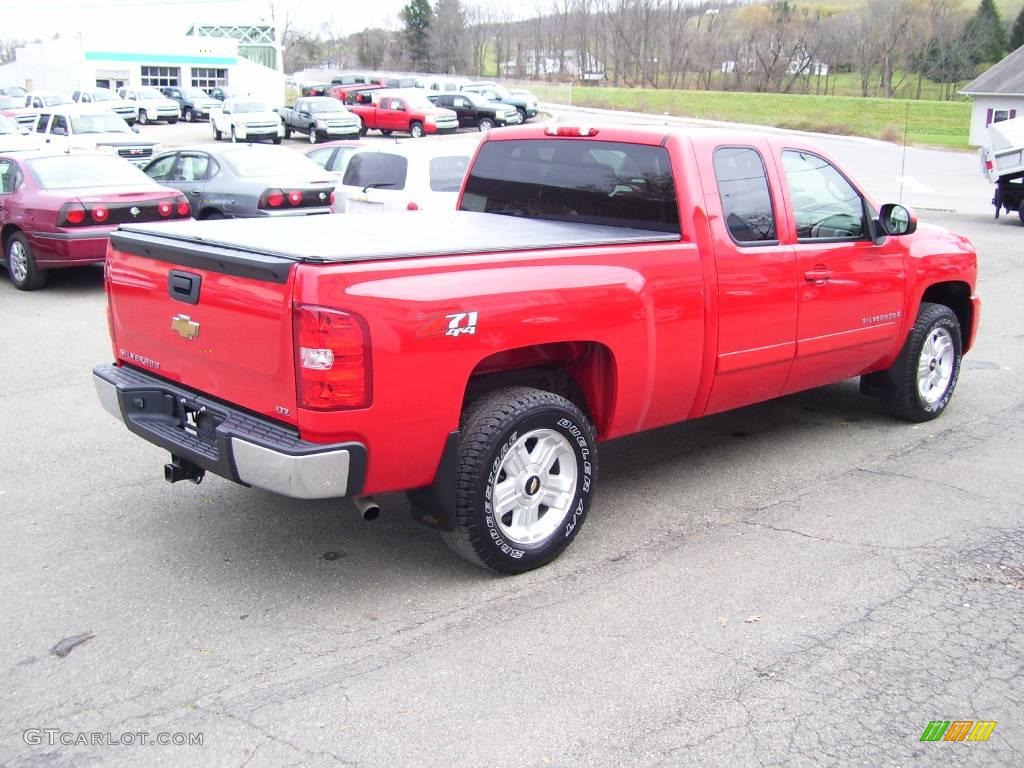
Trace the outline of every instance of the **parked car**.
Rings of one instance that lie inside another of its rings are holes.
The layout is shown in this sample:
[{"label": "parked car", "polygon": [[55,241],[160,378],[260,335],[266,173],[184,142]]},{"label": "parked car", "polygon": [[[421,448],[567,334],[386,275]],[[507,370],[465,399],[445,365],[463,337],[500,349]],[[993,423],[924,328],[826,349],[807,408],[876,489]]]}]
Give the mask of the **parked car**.
[{"label": "parked car", "polygon": [[40,112],[35,132],[42,137],[44,144],[57,148],[92,150],[114,154],[136,165],[143,165],[161,148],[158,142],[142,139],[137,134],[138,129],[130,127],[124,120],[116,115],[87,106],[71,105],[61,105]]},{"label": "parked car", "polygon": [[342,170],[348,155],[367,144],[356,140],[340,140],[321,144],[304,152],[306,157],[329,172],[338,173]]},{"label": "parked car", "polygon": [[329,83],[318,83],[316,84],[308,84],[301,86],[300,92],[302,97],[328,96],[333,85]]},{"label": "parked car", "polygon": [[7,150],[38,147],[41,143],[40,138],[28,128],[20,125],[13,119],[0,113],[0,149]]},{"label": "parked car", "polygon": [[209,96],[212,98],[222,102],[230,98],[238,98],[251,95],[249,92],[235,87],[221,86],[213,87],[209,92]]},{"label": "parked car", "polygon": [[378,213],[408,210],[455,211],[458,194],[472,155],[480,138],[473,136],[471,141],[460,139],[434,144],[411,142],[369,144],[348,154],[340,167],[342,177],[336,189],[332,211],[336,213]]},{"label": "parked car", "polygon": [[383,90],[383,86],[377,84],[357,83],[355,84],[342,84],[332,85],[326,95],[337,99],[347,105],[356,104],[373,104],[373,92]]},{"label": "parked car", "polygon": [[155,87],[144,86],[136,88],[122,88],[118,93],[122,98],[136,106],[137,112],[137,122],[142,125],[159,121],[165,121],[169,124],[175,124],[179,119],[181,115],[178,103],[164,95]]},{"label": "parked car", "polygon": [[123,119],[131,126],[135,123],[138,115],[138,106],[122,98],[113,91],[105,88],[75,90],[72,94],[71,101],[80,104],[93,104],[100,108],[112,112]]},{"label": "parked car", "polygon": [[410,134],[414,138],[420,138],[427,134],[442,133],[454,133],[458,128],[458,119],[453,111],[437,107],[428,100],[421,88],[413,91],[393,91],[383,90],[373,92],[373,103],[352,105],[350,110],[358,114],[363,123],[363,133],[370,129],[378,130],[387,137],[396,131]]},{"label": "parked car", "polygon": [[48,270],[104,262],[109,233],[122,223],[167,221],[190,217],[189,204],[183,194],[160,186],[135,167],[107,154],[99,153],[58,152],[48,149],[39,152],[0,153],[0,227],[5,265],[11,280],[20,290],[33,290],[45,285]]},{"label": "parked car", "polygon": [[[351,497],[367,519],[380,513],[375,495],[406,491],[414,517],[440,531],[456,553],[477,565],[502,573],[521,573],[553,562],[584,528],[600,478],[600,457],[605,441],[861,376],[862,392],[880,397],[882,409],[903,421],[924,422],[940,416],[952,402],[964,355],[975,343],[981,310],[975,250],[965,237],[936,226],[918,227],[914,214],[899,204],[876,205],[826,153],[804,138],[753,131],[560,123],[485,133],[466,176],[458,211],[378,216],[371,226],[353,226],[337,215],[295,225],[270,220],[232,228],[181,222],[171,235],[151,226],[128,227],[112,235],[107,284],[114,361],[93,369],[100,403],[137,436],[170,452],[167,480],[201,480],[205,471],[296,498]],[[195,306],[167,292],[169,274],[184,263],[200,292]],[[173,333],[167,321],[181,311],[197,322]],[[630,525],[644,525],[643,513],[625,508]],[[767,441],[746,450],[768,454],[777,449]],[[935,466],[936,483],[957,471]],[[635,483],[618,472],[619,493]]]},{"label": "parked car", "polygon": [[284,124],[284,138],[290,138],[293,131],[306,134],[310,143],[314,144],[328,137],[358,137],[362,131],[362,122],[358,115],[351,112],[337,99],[321,96],[298,99],[292,107],[279,108],[278,112]]},{"label": "parked car", "polygon": [[41,109],[71,103],[70,99],[64,94],[53,91],[34,91],[26,93],[24,97],[24,102],[22,106],[35,109]]},{"label": "parked car", "polygon": [[181,148],[165,152],[152,160],[143,170],[156,181],[182,191],[192,200],[194,218],[212,219],[321,214],[329,213],[334,182],[322,168],[298,153],[282,147],[236,144],[227,146],[207,145]]},{"label": "parked car", "polygon": [[476,128],[485,132],[495,127],[521,123],[520,114],[514,106],[490,101],[480,94],[467,91],[456,93],[432,93],[427,97],[435,105],[449,109],[456,113],[460,127]]},{"label": "parked car", "polygon": [[271,139],[275,144],[280,144],[285,134],[284,126],[280,115],[262,101],[248,97],[230,98],[223,103],[223,109],[211,115],[211,126],[214,139],[219,141],[223,138],[229,138],[232,142],[241,141],[255,141]]},{"label": "parked car", "polygon": [[179,106],[181,117],[184,121],[189,122],[206,119],[212,119],[213,114],[218,114],[222,107],[222,102],[212,98],[199,87],[165,87],[160,90],[166,97],[176,102]]},{"label": "parked car", "polygon": [[0,88],[0,95],[10,96],[20,102],[27,93],[26,89],[20,86],[9,86]]},{"label": "parked car", "polygon": [[514,106],[520,114],[521,118],[520,122],[524,122],[537,116],[539,110],[537,98],[528,92],[516,94],[505,87],[492,81],[478,81],[462,86],[463,91],[478,93],[490,100],[504,103]]}]

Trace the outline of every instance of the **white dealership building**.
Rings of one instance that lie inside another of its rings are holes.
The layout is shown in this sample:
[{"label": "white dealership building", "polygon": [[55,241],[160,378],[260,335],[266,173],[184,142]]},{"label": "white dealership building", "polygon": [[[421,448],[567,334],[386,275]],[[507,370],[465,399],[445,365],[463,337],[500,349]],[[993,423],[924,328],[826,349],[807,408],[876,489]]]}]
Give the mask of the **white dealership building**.
[{"label": "white dealership building", "polygon": [[[199,35],[161,36],[149,40],[126,36],[108,37],[74,34],[26,45],[16,49],[14,61],[0,67],[0,87],[18,85],[31,90],[53,90],[67,93],[83,87],[140,87],[195,86],[207,89],[217,86],[228,86],[253,95],[278,107],[284,100],[284,76],[280,69],[280,49],[273,40],[273,31],[267,27],[197,27]],[[262,29],[265,42],[254,43],[243,36]]]}]

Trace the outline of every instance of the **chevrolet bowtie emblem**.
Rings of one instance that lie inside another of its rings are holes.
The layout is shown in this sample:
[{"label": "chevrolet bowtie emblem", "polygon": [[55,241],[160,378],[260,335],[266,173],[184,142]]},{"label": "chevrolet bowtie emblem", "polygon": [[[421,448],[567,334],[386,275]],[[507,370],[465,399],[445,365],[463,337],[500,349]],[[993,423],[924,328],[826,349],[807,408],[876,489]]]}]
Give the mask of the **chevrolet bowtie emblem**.
[{"label": "chevrolet bowtie emblem", "polygon": [[132,206],[129,210],[129,212],[133,217],[137,217],[141,212],[140,208],[136,206]]},{"label": "chevrolet bowtie emblem", "polygon": [[191,320],[189,316],[183,314],[179,314],[172,318],[171,329],[187,340],[192,340],[199,334],[200,324]]}]

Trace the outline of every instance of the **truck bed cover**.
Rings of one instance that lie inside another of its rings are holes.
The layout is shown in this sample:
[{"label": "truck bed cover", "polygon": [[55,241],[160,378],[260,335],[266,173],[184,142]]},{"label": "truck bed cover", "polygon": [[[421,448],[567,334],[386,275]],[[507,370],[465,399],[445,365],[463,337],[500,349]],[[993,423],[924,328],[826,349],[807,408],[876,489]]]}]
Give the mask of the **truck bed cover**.
[{"label": "truck bed cover", "polygon": [[123,225],[110,236],[115,248],[137,252],[145,246],[148,252],[154,249],[175,250],[176,243],[194,253],[204,246],[224,256],[231,252],[297,262],[354,262],[385,259],[633,243],[676,241],[679,234],[574,222],[560,222],[492,214],[454,211],[443,214],[415,212],[357,216],[343,214],[255,219],[165,222],[154,225]]}]

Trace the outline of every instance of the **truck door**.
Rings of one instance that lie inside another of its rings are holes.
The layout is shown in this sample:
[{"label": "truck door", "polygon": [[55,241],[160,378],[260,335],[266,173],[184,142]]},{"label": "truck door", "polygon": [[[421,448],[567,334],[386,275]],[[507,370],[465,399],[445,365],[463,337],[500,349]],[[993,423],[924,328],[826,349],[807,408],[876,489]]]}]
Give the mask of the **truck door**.
[{"label": "truck door", "polygon": [[878,246],[871,240],[868,206],[862,194],[830,161],[805,150],[785,149],[781,154],[785,193],[792,216],[799,288],[796,358],[784,392],[794,392],[858,375],[892,350],[903,319],[905,280],[905,252],[898,238],[888,238]]},{"label": "truck door", "polygon": [[698,155],[714,249],[718,286],[718,345],[715,376],[705,413],[712,413],[776,397],[783,391],[795,352],[797,309],[795,256],[792,246],[779,243],[779,227],[785,223],[780,202],[773,198],[765,161],[767,144],[744,146],[720,146]]}]

